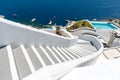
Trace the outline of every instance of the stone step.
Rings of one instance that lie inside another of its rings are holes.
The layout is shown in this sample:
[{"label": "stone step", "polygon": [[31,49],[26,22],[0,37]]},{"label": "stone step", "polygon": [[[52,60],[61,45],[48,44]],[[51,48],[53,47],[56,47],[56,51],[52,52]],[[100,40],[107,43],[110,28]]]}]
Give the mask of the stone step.
[{"label": "stone step", "polygon": [[13,54],[15,59],[16,65],[18,72],[18,73],[20,77],[20,79],[21,79],[27,76],[32,73],[32,72],[26,58],[22,49],[20,45],[19,47],[18,47],[13,50]]},{"label": "stone step", "polygon": [[13,79],[10,66],[9,55],[8,54],[7,47],[3,47],[5,48],[0,49],[0,80],[13,80]]},{"label": "stone step", "polygon": [[58,46],[59,51],[60,49],[62,53],[66,56],[68,60],[73,60],[71,56],[61,48],[59,47]]},{"label": "stone step", "polygon": [[73,50],[69,49],[70,48],[65,48],[65,50],[66,50],[70,53],[76,58],[74,59],[81,57],[83,57],[83,55],[80,55]]},{"label": "stone step", "polygon": [[55,53],[50,50],[48,46],[47,47],[43,47],[47,53],[54,62],[55,64],[59,63],[59,62],[55,55],[54,56]]},{"label": "stone step", "polygon": [[49,53],[47,53],[45,49],[44,50],[43,46],[40,45],[39,47],[44,53],[52,64],[52,65],[55,64],[51,57],[50,57]]},{"label": "stone step", "polygon": [[49,59],[44,52],[40,47],[36,47],[36,49],[43,60],[46,65],[52,65],[52,63]]},{"label": "stone step", "polygon": [[14,57],[13,52],[11,45],[8,45],[7,48],[9,60],[10,66],[11,71],[13,80],[19,80],[19,75],[18,74],[16,65]]},{"label": "stone step", "polygon": [[60,64],[61,62],[61,61],[59,57],[57,55],[52,49],[52,47],[51,49],[48,45],[47,48],[50,52],[55,58],[55,60],[59,62]]},{"label": "stone step", "polygon": [[36,70],[37,70],[43,67],[43,66],[38,57],[33,50],[32,47],[30,47],[26,49],[31,60],[35,69]]},{"label": "stone step", "polygon": [[58,53],[62,54],[60,55],[64,57],[63,58],[67,61],[69,61],[69,59],[62,50],[58,47],[56,47],[56,50],[60,52]]},{"label": "stone step", "polygon": [[44,68],[46,65],[43,59],[42,58],[34,45],[31,46],[32,49],[39,61],[42,65]]},{"label": "stone step", "polygon": [[59,55],[57,50],[52,47],[49,47],[51,50],[52,51],[54,52],[60,62],[65,62],[63,58]]},{"label": "stone step", "polygon": [[62,51],[66,53],[66,55],[67,55],[73,60],[76,58],[69,52],[63,48],[60,49],[64,50]]}]

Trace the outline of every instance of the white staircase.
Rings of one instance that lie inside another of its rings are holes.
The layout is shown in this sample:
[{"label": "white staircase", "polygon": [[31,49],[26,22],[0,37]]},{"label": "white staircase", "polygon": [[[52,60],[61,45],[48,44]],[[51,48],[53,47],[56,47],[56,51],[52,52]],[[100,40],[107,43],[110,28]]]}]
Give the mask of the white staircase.
[{"label": "white staircase", "polygon": [[6,47],[0,49],[0,79],[3,80],[21,80],[30,75],[33,73],[37,72],[36,71],[48,66],[55,66],[55,65],[64,63],[79,59],[90,55],[94,52],[98,50],[94,47],[90,50],[87,50],[80,48],[81,43],[79,46],[79,44],[69,48],[59,47],[41,46],[43,45],[36,46],[32,45],[28,47],[26,47],[23,45],[18,46],[18,47],[13,49],[11,46],[11,45],[6,46]]},{"label": "white staircase", "polygon": [[[25,25],[20,24],[15,22],[0,18],[0,27],[1,25],[0,32],[0,80],[41,80],[39,79],[46,80],[56,80],[60,78],[66,74],[70,71],[75,67],[84,63],[87,64],[89,64],[96,59],[96,57],[100,55],[101,54],[103,50],[103,46],[102,45],[95,37],[87,36],[80,36],[79,38],[82,39],[83,39],[84,43],[81,43],[81,41],[77,42],[78,40],[78,38],[72,36],[69,34],[68,34],[69,36],[67,37],[61,36],[40,30],[29,27]],[[49,79],[46,77],[50,76],[50,78]],[[90,42],[92,42],[93,45],[92,46]],[[67,34],[69,32],[65,33]]]}]

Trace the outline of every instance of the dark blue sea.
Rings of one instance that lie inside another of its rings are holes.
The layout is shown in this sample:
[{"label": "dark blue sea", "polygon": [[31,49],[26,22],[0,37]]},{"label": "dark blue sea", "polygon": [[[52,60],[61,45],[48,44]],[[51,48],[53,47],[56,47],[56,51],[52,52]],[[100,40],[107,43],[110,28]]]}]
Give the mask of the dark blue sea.
[{"label": "dark blue sea", "polygon": [[[4,15],[6,19],[8,19],[25,24],[38,26],[43,25],[47,25],[51,19],[52,23],[53,22],[52,24],[60,25],[64,25],[66,24],[66,20],[74,20],[87,19],[91,20],[96,19],[98,20],[112,18],[120,18],[120,0],[1,0],[0,3],[0,15]],[[34,22],[30,22],[32,18],[36,18],[36,21]]]}]

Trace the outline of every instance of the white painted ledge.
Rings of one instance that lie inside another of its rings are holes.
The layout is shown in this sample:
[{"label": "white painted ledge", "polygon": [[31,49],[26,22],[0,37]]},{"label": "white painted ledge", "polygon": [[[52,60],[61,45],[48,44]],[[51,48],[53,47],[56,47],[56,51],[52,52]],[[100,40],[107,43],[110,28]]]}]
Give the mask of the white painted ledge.
[{"label": "white painted ledge", "polygon": [[102,64],[98,65],[85,67],[77,68],[73,69],[72,71],[62,78],[59,80],[120,80],[120,59],[116,59],[118,60],[112,60]]}]

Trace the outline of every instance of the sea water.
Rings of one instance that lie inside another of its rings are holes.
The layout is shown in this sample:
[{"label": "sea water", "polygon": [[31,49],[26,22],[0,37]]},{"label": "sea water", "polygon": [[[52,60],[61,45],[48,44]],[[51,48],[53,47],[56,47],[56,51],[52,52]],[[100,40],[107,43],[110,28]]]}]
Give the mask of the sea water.
[{"label": "sea water", "polygon": [[[43,25],[47,25],[51,20],[52,22],[52,24],[60,25],[64,25],[66,24],[66,20],[74,20],[87,19],[91,20],[96,19],[98,20],[110,18],[119,18],[120,16],[120,0],[1,0],[0,3],[0,15],[4,15],[5,17],[6,18],[17,22],[24,23],[30,25],[37,25],[35,26]],[[30,21],[33,19],[35,19],[35,21],[33,22]]]}]

